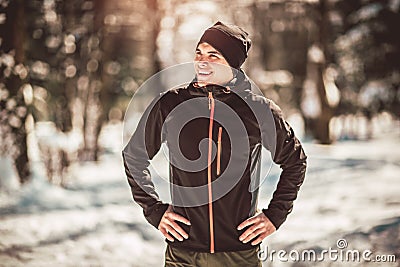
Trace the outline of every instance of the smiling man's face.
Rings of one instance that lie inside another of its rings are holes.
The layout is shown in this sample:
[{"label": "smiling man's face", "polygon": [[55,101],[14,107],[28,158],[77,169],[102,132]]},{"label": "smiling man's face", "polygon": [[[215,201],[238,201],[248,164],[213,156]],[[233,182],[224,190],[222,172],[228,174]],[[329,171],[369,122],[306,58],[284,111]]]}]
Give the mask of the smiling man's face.
[{"label": "smiling man's face", "polygon": [[223,85],[227,83],[233,79],[233,73],[231,68],[226,60],[222,55],[222,54],[209,44],[204,42],[204,43],[199,44],[196,50],[195,61],[195,69],[197,77],[197,81],[200,86],[204,86],[208,84],[212,84]]}]

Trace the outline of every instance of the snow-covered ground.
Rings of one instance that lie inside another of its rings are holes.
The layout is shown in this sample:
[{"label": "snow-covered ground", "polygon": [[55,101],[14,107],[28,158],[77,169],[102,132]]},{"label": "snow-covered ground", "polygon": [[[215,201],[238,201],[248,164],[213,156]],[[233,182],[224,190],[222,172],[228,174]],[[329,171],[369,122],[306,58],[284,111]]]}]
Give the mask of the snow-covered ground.
[{"label": "snow-covered ground", "polygon": [[[162,266],[165,244],[161,234],[146,222],[138,205],[133,203],[128,185],[123,170],[120,154],[109,140],[119,140],[122,131],[116,127],[109,129],[103,142],[109,146],[107,154],[103,155],[98,163],[83,163],[72,165],[69,169],[67,189],[49,185],[40,173],[35,173],[33,181],[22,188],[0,193],[0,266]],[[321,262],[288,262],[296,266],[399,266],[400,258],[400,149],[400,137],[398,123],[394,132],[383,134],[371,141],[343,141],[330,146],[324,146],[305,141],[305,149],[309,157],[309,165],[305,182],[301,189],[293,211],[286,222],[279,230],[264,241],[262,246],[263,250],[296,250],[312,249],[319,251],[330,248],[337,249],[337,239],[346,239],[348,249],[371,250],[374,255],[396,255],[397,263],[360,262],[356,263],[336,262],[327,259]],[[266,207],[279,175],[279,168],[275,166],[261,188],[260,207]],[[268,258],[264,263],[265,266],[279,266],[289,264]],[[159,188],[163,193],[167,192],[167,188]]]}]

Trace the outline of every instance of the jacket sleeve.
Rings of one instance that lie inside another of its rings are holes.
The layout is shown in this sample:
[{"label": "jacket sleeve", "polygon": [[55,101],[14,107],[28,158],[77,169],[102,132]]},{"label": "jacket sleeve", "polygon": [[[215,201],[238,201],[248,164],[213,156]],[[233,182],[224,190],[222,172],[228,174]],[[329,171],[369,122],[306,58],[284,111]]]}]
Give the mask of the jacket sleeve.
[{"label": "jacket sleeve", "polygon": [[144,215],[148,222],[157,228],[163,215],[168,207],[168,204],[162,202],[155,190],[148,167],[152,158],[156,155],[160,148],[163,141],[162,126],[165,119],[160,106],[160,97],[153,100],[142,116],[134,133],[127,145],[122,152],[126,176],[133,196],[134,201],[138,203],[143,209]]},{"label": "jacket sleeve", "polygon": [[[284,119],[280,108],[270,100],[269,106],[275,126],[275,141],[272,148],[270,141],[269,144],[263,143],[264,146],[271,151],[273,161],[281,167],[282,171],[275,191],[269,204],[267,209],[263,209],[263,213],[267,216],[277,229],[279,228],[286,219],[288,215],[292,210],[294,201],[297,197],[298,191],[304,180],[306,169],[306,160],[307,158],[300,142],[296,137],[293,130],[290,126]],[[262,131],[268,126],[263,126]]]}]

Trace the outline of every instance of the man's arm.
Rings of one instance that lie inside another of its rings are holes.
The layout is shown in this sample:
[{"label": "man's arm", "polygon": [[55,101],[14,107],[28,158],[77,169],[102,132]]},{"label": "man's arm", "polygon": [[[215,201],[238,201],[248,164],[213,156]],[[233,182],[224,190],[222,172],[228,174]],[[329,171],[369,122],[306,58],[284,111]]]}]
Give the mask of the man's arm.
[{"label": "man's arm", "polygon": [[163,215],[168,208],[168,204],[163,203],[156,192],[152,181],[150,172],[148,168],[151,159],[156,155],[160,148],[162,143],[162,127],[164,120],[160,104],[160,97],[157,97],[148,107],[141,118],[135,132],[127,145],[122,152],[125,170],[134,200],[143,208],[144,215],[148,222],[157,228]]},{"label": "man's arm", "polygon": [[[299,141],[295,136],[293,130],[285,120],[279,107],[271,101],[269,103],[271,113],[266,116],[261,116],[264,120],[260,122],[263,146],[267,148],[272,154],[274,162],[281,166],[282,172],[276,189],[267,209],[263,209],[262,212],[244,221],[238,226],[238,230],[241,230],[248,226],[248,228],[238,239],[244,243],[251,242],[252,245],[256,245],[262,242],[263,239],[277,230],[286,219],[288,215],[292,210],[294,200],[297,198],[297,194],[300,187],[304,180],[306,167],[306,156]],[[275,129],[271,125],[275,124]]]},{"label": "man's arm", "polygon": [[148,167],[152,158],[156,155],[159,150],[164,139],[163,128],[163,124],[168,112],[161,109],[161,96],[155,99],[148,107],[140,120],[136,130],[122,154],[123,155],[125,170],[134,200],[143,208],[144,215],[148,222],[158,229],[168,240],[172,242],[176,239],[180,241],[188,238],[188,234],[175,222],[178,221],[190,225],[190,221],[177,213],[173,212],[172,207],[168,204],[162,202],[155,190]]},{"label": "man's arm", "polygon": [[[263,209],[263,213],[267,216],[277,230],[286,219],[288,215],[292,210],[294,201],[297,197],[298,191],[304,180],[306,168],[306,159],[307,159],[300,142],[296,137],[293,130],[290,126],[284,119],[280,108],[270,100],[270,107],[275,124],[276,136],[276,142],[274,151],[271,151],[274,162],[280,165],[282,170],[277,187],[267,209]],[[264,146],[268,148],[268,144],[263,144]]]}]

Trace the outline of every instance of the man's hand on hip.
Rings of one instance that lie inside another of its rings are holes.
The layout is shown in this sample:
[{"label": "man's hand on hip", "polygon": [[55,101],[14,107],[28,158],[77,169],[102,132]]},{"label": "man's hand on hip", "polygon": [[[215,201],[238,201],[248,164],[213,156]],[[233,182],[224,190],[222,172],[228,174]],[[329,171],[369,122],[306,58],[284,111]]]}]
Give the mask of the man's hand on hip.
[{"label": "man's hand on hip", "polygon": [[242,222],[236,229],[241,230],[245,227],[250,226],[239,238],[240,242],[247,243],[252,240],[251,245],[256,245],[262,242],[262,240],[277,230],[275,227],[265,214],[262,212],[257,214],[250,218]]},{"label": "man's hand on hip", "polygon": [[179,240],[179,241],[183,241],[183,238],[188,239],[188,234],[174,221],[178,221],[183,223],[187,225],[190,225],[190,221],[187,219],[178,214],[173,212],[172,210],[172,206],[170,205],[164,214],[158,226],[158,228],[161,232],[169,241],[173,242],[175,238]]}]

